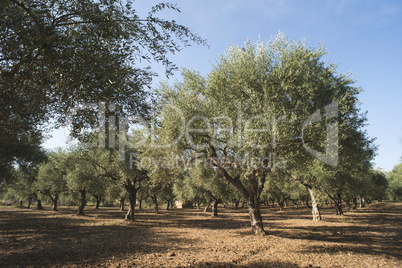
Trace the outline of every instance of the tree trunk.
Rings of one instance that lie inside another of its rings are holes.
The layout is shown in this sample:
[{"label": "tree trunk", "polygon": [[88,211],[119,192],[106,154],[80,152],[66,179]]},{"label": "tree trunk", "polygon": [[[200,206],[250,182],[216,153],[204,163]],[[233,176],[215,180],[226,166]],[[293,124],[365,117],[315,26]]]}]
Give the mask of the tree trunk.
[{"label": "tree trunk", "polygon": [[121,211],[124,211],[125,199],[126,198],[122,197],[120,199],[120,207]]},{"label": "tree trunk", "polygon": [[204,212],[207,212],[211,204],[211,201],[213,200],[210,200],[207,205],[204,209]]},{"label": "tree trunk", "polygon": [[213,217],[217,217],[218,215],[218,205],[219,201],[218,200],[214,200],[212,204],[212,215]]},{"label": "tree trunk", "polygon": [[225,169],[220,165],[219,166],[220,170],[225,179],[238,189],[247,203],[249,210],[252,232],[257,235],[267,235],[263,227],[262,216],[261,217],[260,204],[259,199],[265,183],[265,174],[263,171],[259,176],[257,170],[254,170],[247,178],[247,189],[241,182],[239,177],[231,177]]},{"label": "tree trunk", "polygon": [[135,216],[134,211],[135,213],[135,208],[137,189],[132,185],[125,185],[125,189],[126,189],[128,193],[129,205],[129,209],[125,217],[125,220],[135,220]]},{"label": "tree trunk", "polygon": [[202,203],[198,200],[197,199],[196,204],[198,210],[202,208],[200,208],[200,203]]},{"label": "tree trunk", "polygon": [[336,209],[336,215],[343,215],[342,202],[341,194],[339,192],[337,195],[337,200],[334,200]]},{"label": "tree trunk", "polygon": [[336,203],[335,202],[336,214],[337,215],[343,215],[343,213],[342,204]]},{"label": "tree trunk", "polygon": [[41,200],[39,199],[37,199],[37,209],[39,210],[43,209],[41,202]]},{"label": "tree trunk", "polygon": [[169,210],[170,206],[170,202],[171,201],[167,200],[166,210]]},{"label": "tree trunk", "polygon": [[19,202],[19,206],[22,207],[23,205],[23,201],[21,199]]},{"label": "tree trunk", "polygon": [[365,206],[365,198],[361,196],[360,199],[360,208],[366,207]]},{"label": "tree trunk", "polygon": [[251,222],[252,232],[257,235],[266,235],[266,233],[263,227],[262,217],[261,214],[259,204],[257,203],[253,200],[248,200],[247,204],[249,209],[249,213]]},{"label": "tree trunk", "polygon": [[272,202],[271,207],[274,208],[275,206],[275,200],[273,197],[270,201]]},{"label": "tree trunk", "polygon": [[27,207],[29,210],[32,204],[32,197],[29,197],[28,199],[28,203]]},{"label": "tree trunk", "polygon": [[95,209],[99,209],[100,204],[101,200],[101,198],[96,197],[96,205]]},{"label": "tree trunk", "polygon": [[357,199],[355,196],[352,200],[353,203],[352,208],[353,209],[357,209]]},{"label": "tree trunk", "polygon": [[[57,211],[58,209],[58,195],[55,195],[53,199],[53,197],[51,198],[53,203],[53,205],[52,210]],[[84,198],[85,200],[85,197]]]},{"label": "tree trunk", "polygon": [[[319,209],[318,204],[315,198],[314,192],[311,186],[307,185],[304,185],[308,191],[310,195],[312,204],[311,207],[312,209],[313,221],[321,221],[322,219]],[[307,203],[308,205],[308,202]]]},{"label": "tree trunk", "polygon": [[[78,215],[84,215],[84,208],[86,204],[86,190],[80,190],[81,197],[81,201],[78,209]],[[57,205],[57,201],[56,202],[56,207]],[[54,199],[57,200],[56,198]]]},{"label": "tree trunk", "polygon": [[159,213],[159,209],[158,204],[157,196],[156,194],[152,196],[152,200],[154,207],[154,213],[158,214]]},{"label": "tree trunk", "polygon": [[238,208],[240,200],[235,199],[234,201],[235,209],[236,210],[238,210]]},{"label": "tree trunk", "polygon": [[342,198],[340,193],[337,193],[336,196],[334,196],[330,195],[328,191],[324,190],[324,191],[330,199],[331,203],[333,203],[335,206],[336,211],[336,215],[343,215],[342,204]]},{"label": "tree trunk", "polygon": [[142,209],[142,199],[140,199],[139,202],[139,207],[137,208]]},{"label": "tree trunk", "polygon": [[283,211],[284,207],[284,200],[283,200],[280,198],[276,199],[278,200],[278,204],[280,207],[280,211]]},{"label": "tree trunk", "polygon": [[298,209],[298,200],[294,200],[292,201],[295,209]]},{"label": "tree trunk", "polygon": [[257,235],[263,236],[267,234],[266,233],[263,227],[262,214],[261,216],[259,197],[260,192],[258,191],[262,191],[262,187],[260,190],[256,179],[256,177],[252,176],[248,178],[248,182],[249,194],[248,198],[245,198],[249,209],[249,213],[251,222],[252,232]]}]

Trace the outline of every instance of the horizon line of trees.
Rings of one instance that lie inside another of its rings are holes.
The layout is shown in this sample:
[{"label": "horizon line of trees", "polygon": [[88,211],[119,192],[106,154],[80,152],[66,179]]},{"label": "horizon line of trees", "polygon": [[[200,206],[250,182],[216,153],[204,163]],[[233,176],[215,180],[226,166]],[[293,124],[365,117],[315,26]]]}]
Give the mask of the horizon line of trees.
[{"label": "horizon line of trees", "polygon": [[[3,200],[14,200],[14,204],[22,205],[22,201],[26,202],[29,209],[35,201],[38,209],[42,209],[43,202],[51,204],[53,210],[57,210],[59,205],[63,204],[69,206],[78,205],[78,214],[84,214],[84,209],[88,201],[92,202],[96,209],[102,205],[107,206],[119,206],[123,211],[128,195],[123,181],[115,181],[104,173],[101,166],[104,161],[109,161],[110,150],[104,149],[97,149],[90,151],[75,148],[67,151],[63,150],[52,151],[40,159],[44,162],[15,168],[12,182],[6,185],[1,194]],[[179,174],[172,180],[167,179],[155,181],[150,176],[145,177],[136,194],[135,205],[141,209],[145,202],[148,206],[152,206],[157,214],[160,205],[165,205],[167,209],[173,208],[176,201],[181,201],[184,207],[211,210],[213,216],[218,216],[218,205],[232,205],[234,209],[246,204],[240,193],[232,186],[224,181],[212,168],[206,169],[201,165],[193,165],[186,172]],[[391,172],[383,172],[379,170],[372,170],[359,187],[349,188],[341,194],[345,196],[340,205],[346,205],[348,210],[364,207],[366,203],[385,200],[394,201],[402,201],[402,162],[394,167]],[[305,206],[312,208],[312,201],[308,190],[301,184],[290,179],[269,178],[266,182],[265,188],[261,196],[260,203],[267,206],[277,207],[281,210],[288,206]],[[337,205],[324,191],[316,194],[316,202],[321,206],[330,204],[335,206],[337,214],[341,214]]]}]

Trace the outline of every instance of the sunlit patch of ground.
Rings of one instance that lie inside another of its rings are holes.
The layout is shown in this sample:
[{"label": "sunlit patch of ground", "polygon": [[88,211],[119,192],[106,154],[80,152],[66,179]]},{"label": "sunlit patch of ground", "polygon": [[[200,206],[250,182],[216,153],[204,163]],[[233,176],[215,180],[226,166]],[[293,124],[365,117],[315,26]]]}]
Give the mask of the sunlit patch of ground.
[{"label": "sunlit patch of ground", "polygon": [[288,208],[281,212],[276,208],[263,208],[265,227],[268,232],[267,237],[257,237],[250,234],[249,221],[246,209],[220,208],[220,216],[214,219],[207,213],[194,209],[176,209],[155,214],[150,210],[137,210],[137,221],[131,222],[124,221],[124,213],[115,208],[87,208],[85,216],[77,216],[75,208],[61,207],[57,213],[48,209],[42,210],[4,207],[0,207],[0,267],[32,266],[37,267],[61,266],[74,267],[93,266],[122,267],[290,267],[402,267],[402,203],[383,202],[349,212],[340,217],[333,215],[334,208],[323,209],[323,222],[312,222],[309,208]]}]

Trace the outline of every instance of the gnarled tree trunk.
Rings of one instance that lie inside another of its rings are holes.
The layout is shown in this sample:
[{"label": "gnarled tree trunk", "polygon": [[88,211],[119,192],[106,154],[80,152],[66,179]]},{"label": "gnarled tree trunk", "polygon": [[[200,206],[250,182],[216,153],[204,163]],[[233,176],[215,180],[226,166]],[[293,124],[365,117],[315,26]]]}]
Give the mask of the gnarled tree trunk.
[{"label": "gnarled tree trunk", "polygon": [[283,210],[285,206],[284,199],[281,199],[279,196],[277,199],[278,204],[280,208],[280,211],[284,211]]},{"label": "gnarled tree trunk", "polygon": [[37,199],[37,209],[39,210],[43,209],[42,204],[40,199]]},{"label": "gnarled tree trunk", "polygon": [[95,197],[96,199],[96,205],[95,209],[99,209],[100,205],[101,199],[100,197]]},{"label": "gnarled tree trunk", "polygon": [[134,216],[135,209],[136,197],[137,191],[138,189],[132,185],[125,185],[125,189],[126,189],[128,193],[129,205],[129,209],[125,217],[126,220],[135,220],[135,214]]},{"label": "gnarled tree trunk", "polygon": [[342,200],[341,194],[339,192],[337,195],[337,200],[334,200],[336,209],[336,214],[339,215],[343,215]]},{"label": "gnarled tree trunk", "polygon": [[365,206],[365,198],[362,196],[360,196],[360,208],[366,207]]},{"label": "gnarled tree trunk", "polygon": [[120,207],[121,211],[124,211],[125,199],[126,198],[122,197],[120,199]]},{"label": "gnarled tree trunk", "polygon": [[[255,170],[250,173],[246,178],[247,182],[247,189],[240,180],[240,177],[234,177],[230,176],[223,166],[215,159],[213,159],[212,162],[218,166],[222,174],[226,180],[239,190],[247,204],[249,210],[252,232],[257,235],[266,235],[263,224],[260,208],[260,204],[259,199],[265,184],[266,178],[266,172],[259,170]],[[212,156],[216,157],[216,154]]]},{"label": "gnarled tree trunk", "polygon": [[336,211],[336,215],[343,215],[342,202],[342,198],[340,193],[337,193],[336,196],[334,196],[330,195],[328,191],[324,190],[324,191],[330,199],[335,206]]},{"label": "gnarled tree trunk", "polygon": [[292,200],[293,205],[295,209],[298,209],[299,205],[298,207],[299,203],[298,205],[298,200],[296,199],[297,200]]},{"label": "gnarled tree trunk", "polygon": [[158,214],[159,213],[159,209],[157,196],[155,193],[152,197],[152,201],[154,206],[154,213]]},{"label": "gnarled tree trunk", "polygon": [[271,200],[270,198],[271,204],[272,202],[271,207],[274,208],[275,206],[275,200],[273,197]]},{"label": "gnarled tree trunk", "polygon": [[[249,213],[251,222],[252,232],[257,235],[262,235],[260,236],[266,235],[263,225],[262,217],[261,213],[260,208],[259,196],[262,191],[262,189],[263,185],[258,185],[256,180],[256,176],[254,174],[247,178],[248,180],[248,187],[249,189],[248,193],[249,193],[248,197],[245,197],[249,209]],[[265,177],[264,179],[259,183],[264,183],[265,181]]]},{"label": "gnarled tree trunk", "polygon": [[213,217],[217,217],[218,215],[218,205],[219,201],[217,200],[213,200],[212,205],[212,215]]},{"label": "gnarled tree trunk", "polygon": [[30,206],[31,208],[32,202],[33,197],[31,195],[28,199],[28,203],[27,207],[29,210]]},{"label": "gnarled tree trunk", "polygon": [[357,199],[355,196],[352,200],[353,203],[352,208],[353,209],[357,209]]},{"label": "gnarled tree trunk", "polygon": [[[305,187],[308,191],[309,192],[312,204],[311,204],[313,219],[313,221],[321,221],[322,219],[319,209],[318,204],[315,198],[314,192],[311,186],[306,184],[304,184]],[[308,205],[308,202],[307,203]]]},{"label": "gnarled tree trunk", "polygon": [[207,212],[209,208],[211,205],[212,200],[210,200],[205,208],[204,207],[204,212]]},{"label": "gnarled tree trunk", "polygon": [[247,204],[248,204],[250,218],[251,222],[252,232],[257,235],[266,235],[266,233],[263,227],[263,225],[261,213],[259,204],[257,204],[253,201],[252,200],[248,200]]},{"label": "gnarled tree trunk", "polygon": [[58,209],[58,196],[57,194],[53,197],[51,197],[51,199],[53,203],[52,210],[57,211]]},{"label": "gnarled tree trunk", "polygon": [[[84,215],[84,210],[86,203],[86,191],[85,189],[83,190],[78,191],[80,192],[81,198],[80,204],[78,210],[78,215]],[[56,202],[56,209],[57,207],[57,201]],[[58,198],[54,198],[54,200],[58,200],[56,199]]]}]

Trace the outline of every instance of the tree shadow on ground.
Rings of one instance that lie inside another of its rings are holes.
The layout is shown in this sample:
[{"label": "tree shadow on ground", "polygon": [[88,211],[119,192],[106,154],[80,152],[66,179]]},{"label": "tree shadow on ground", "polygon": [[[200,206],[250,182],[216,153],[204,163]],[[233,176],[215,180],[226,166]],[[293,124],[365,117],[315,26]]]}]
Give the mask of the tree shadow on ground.
[{"label": "tree shadow on ground", "polygon": [[[82,266],[112,258],[119,255],[141,253],[165,252],[171,244],[185,244],[191,242],[179,239],[169,233],[155,234],[152,229],[142,224],[122,221],[118,222],[97,221],[89,216],[79,217],[71,215],[70,218],[57,216],[49,217],[49,215],[56,215],[43,212],[22,210],[20,211],[1,211],[0,216],[0,223],[1,237],[0,250],[5,253],[0,256],[0,267],[46,266],[76,264]],[[170,241],[167,243],[160,243],[160,241]]]},{"label": "tree shadow on ground", "polygon": [[[215,218],[199,210],[180,210],[162,211],[156,215],[151,209],[136,211],[136,221],[123,221],[125,211],[120,211],[115,208],[107,208],[95,209],[90,207],[85,209],[85,216],[77,216],[75,207],[60,207],[59,211],[54,211],[47,209],[41,210],[20,208],[11,210],[5,210],[0,213],[0,229],[1,236],[0,251],[6,254],[0,254],[0,267],[49,266],[65,266],[71,265],[86,266],[96,263],[106,263],[110,260],[123,258],[128,255],[143,254],[163,254],[173,247],[185,247],[198,241],[181,237],[165,228],[171,227],[180,229],[195,228],[210,230],[226,230],[243,228],[248,221],[247,215],[239,211],[239,218],[245,217],[246,220],[233,218],[229,215],[222,213],[220,217]],[[159,230],[163,227],[164,231]]]},{"label": "tree shadow on ground", "polygon": [[[326,253],[330,254],[342,252],[347,253],[360,253],[374,255],[383,255],[390,256],[402,259],[402,224],[402,215],[401,206],[386,205],[379,203],[363,209],[356,210],[349,212],[347,216],[338,216],[326,217],[324,222],[318,223],[310,223],[306,226],[289,226],[282,223],[280,218],[269,221],[270,230],[268,234],[284,238],[322,242],[322,245],[315,244],[311,246],[306,246],[298,252],[303,253]],[[332,227],[331,223],[343,223]],[[387,211],[380,211],[386,206]]]},{"label": "tree shadow on ground", "polygon": [[[249,218],[246,209],[233,210],[228,208],[222,209],[218,218],[214,218],[200,210],[163,210],[158,214],[154,214],[151,209],[136,211],[137,220],[133,222],[123,221],[124,213],[115,208],[87,209],[85,216],[75,216],[76,208],[62,208],[56,212],[47,210],[41,211],[30,209],[1,209],[0,218],[0,267],[49,266],[89,266],[124,261],[135,263],[137,256],[139,264],[146,267],[148,255],[159,255],[166,259],[167,252],[173,248],[179,251],[178,255],[187,251],[188,259],[193,258],[191,254],[214,247],[228,256],[232,256],[224,248],[210,243],[215,237],[205,240],[201,237],[213,230],[212,234],[223,233],[235,239],[246,239],[243,241],[254,241],[250,238]],[[363,209],[351,212],[343,217],[337,217],[329,214],[332,210],[325,210],[325,221],[320,223],[312,223],[310,212],[307,208],[287,210],[280,212],[264,208],[263,214],[269,234],[273,237],[290,239],[305,240],[294,253],[303,256],[308,253],[329,254],[340,253],[344,254],[353,253],[390,256],[401,259],[401,240],[402,204],[394,206],[387,204],[387,211],[383,212],[381,203]],[[291,262],[253,262],[255,256],[243,251],[245,257],[235,258],[234,262],[204,261],[194,263],[196,267],[299,267]],[[196,234],[192,237],[185,236],[192,228],[196,229]],[[231,233],[224,231],[233,229]]]},{"label": "tree shadow on ground", "polygon": [[[250,267],[257,268],[265,268],[269,267],[282,268],[299,268],[300,266],[296,264],[287,262],[263,261],[265,262],[250,262],[246,264],[240,264],[235,261],[229,262],[216,262],[211,261],[207,262],[198,263],[193,267],[206,267],[217,268],[215,267],[224,268],[229,268],[233,267],[242,268],[246,268]],[[178,266],[181,267],[189,267],[184,265],[182,266]],[[308,266],[312,268],[315,266]]]}]

